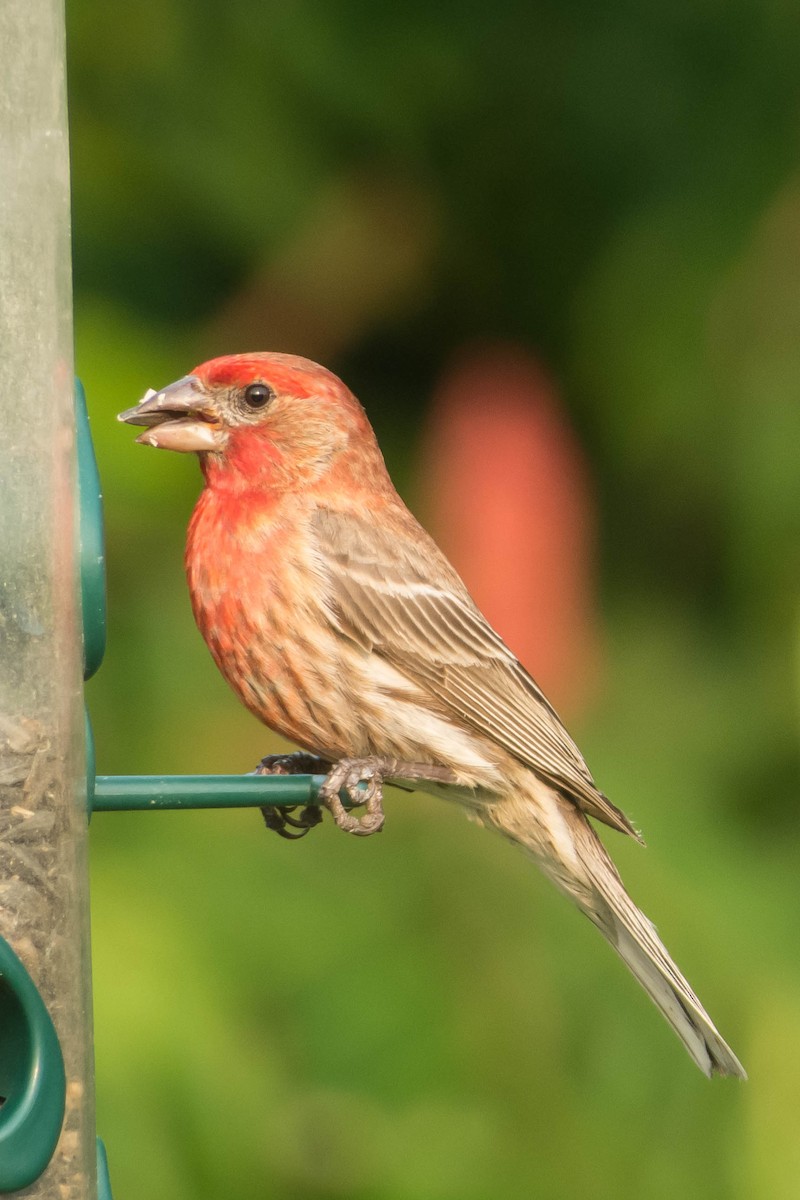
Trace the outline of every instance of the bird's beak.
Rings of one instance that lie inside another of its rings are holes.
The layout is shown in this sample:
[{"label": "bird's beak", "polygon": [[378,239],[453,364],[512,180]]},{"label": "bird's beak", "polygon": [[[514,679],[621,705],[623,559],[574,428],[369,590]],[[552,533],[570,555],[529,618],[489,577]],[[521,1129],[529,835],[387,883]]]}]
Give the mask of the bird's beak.
[{"label": "bird's beak", "polygon": [[119,414],[118,421],[146,427],[145,431],[135,440],[139,443],[182,452],[207,452],[221,449],[224,436],[219,417],[198,378],[189,374],[157,392],[149,390],[138,405]]}]

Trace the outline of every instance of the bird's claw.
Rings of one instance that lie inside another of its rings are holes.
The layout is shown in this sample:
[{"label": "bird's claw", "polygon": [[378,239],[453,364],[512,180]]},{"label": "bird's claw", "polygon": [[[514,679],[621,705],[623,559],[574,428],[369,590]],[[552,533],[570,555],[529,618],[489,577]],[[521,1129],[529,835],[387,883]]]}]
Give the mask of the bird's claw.
[{"label": "bird's claw", "polygon": [[270,755],[263,758],[252,774],[261,775],[326,774],[330,769],[331,765],[329,761],[303,751],[284,754]]},{"label": "bird's claw", "polygon": [[[400,761],[389,757],[345,758],[332,766],[328,760],[301,751],[295,753],[265,757],[253,774],[285,775],[300,774],[325,774],[325,779],[319,790],[319,802],[330,812],[339,829],[360,836],[367,836],[381,830],[385,821],[383,806],[383,785],[386,779],[405,781],[427,780],[440,783],[455,782],[451,769],[427,763]],[[318,806],[305,806],[299,817],[293,818],[288,814],[295,809],[280,809],[270,806],[261,809],[266,826],[291,841],[302,837],[323,818]],[[359,817],[348,811],[342,802],[340,792],[345,792],[352,806],[363,807],[365,812]]]},{"label": "bird's claw", "polygon": [[266,827],[285,839],[290,840],[298,840],[306,836],[308,832],[322,821],[322,814],[318,806],[309,805],[302,808],[299,818],[292,816],[298,806],[293,806],[289,808],[267,807],[262,807],[261,811]]},{"label": "bird's claw", "polygon": [[[343,759],[330,770],[319,791],[320,802],[329,810],[335,822],[340,829],[358,836],[366,836],[380,831],[384,825],[385,817],[382,804],[384,780],[396,764],[379,758]],[[364,806],[365,811],[359,818],[346,810],[339,795],[343,790],[354,806]]]},{"label": "bird's claw", "polygon": [[[271,806],[262,806],[261,811],[266,827],[287,840],[298,840],[306,836],[308,832],[322,821],[322,813],[317,805],[305,805],[297,818],[291,815],[296,811],[297,805],[286,808]],[[289,754],[265,756],[252,774],[261,775],[323,774],[331,768],[328,762],[317,757],[303,752],[297,752]]]}]

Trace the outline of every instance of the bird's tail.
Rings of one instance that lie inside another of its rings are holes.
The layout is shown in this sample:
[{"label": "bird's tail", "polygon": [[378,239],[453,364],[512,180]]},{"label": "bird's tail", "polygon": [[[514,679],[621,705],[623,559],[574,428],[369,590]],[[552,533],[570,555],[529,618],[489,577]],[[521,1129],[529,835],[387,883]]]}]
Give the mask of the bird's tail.
[{"label": "bird's tail", "polygon": [[531,852],[549,877],[573,900],[606,937],[680,1038],[693,1060],[707,1076],[718,1074],[747,1078],[743,1067],[722,1037],[660,939],[654,926],[629,897],[612,861],[585,816],[556,792],[537,783],[533,794],[509,797],[485,811],[485,819],[504,835]]}]

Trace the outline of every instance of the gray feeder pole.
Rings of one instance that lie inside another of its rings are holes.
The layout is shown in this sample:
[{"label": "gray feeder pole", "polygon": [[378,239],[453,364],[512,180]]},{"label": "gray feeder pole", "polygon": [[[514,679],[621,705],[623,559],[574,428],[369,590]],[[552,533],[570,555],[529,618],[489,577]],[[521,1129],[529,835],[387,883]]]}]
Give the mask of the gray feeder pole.
[{"label": "gray feeder pole", "polygon": [[86,789],[77,536],[68,148],[65,72],[65,32],[62,0],[2,0],[0,7],[0,517],[0,1007],[0,1192],[50,1200],[95,1200],[96,1187],[88,901]]}]

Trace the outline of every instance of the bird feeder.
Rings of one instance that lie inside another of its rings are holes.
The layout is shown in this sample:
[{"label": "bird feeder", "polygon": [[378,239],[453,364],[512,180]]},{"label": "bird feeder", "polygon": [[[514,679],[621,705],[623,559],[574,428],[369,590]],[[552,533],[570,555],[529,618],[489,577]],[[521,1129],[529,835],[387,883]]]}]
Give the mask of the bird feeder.
[{"label": "bird feeder", "polygon": [[3,176],[0,191],[0,403],[2,407],[3,492],[0,512],[0,998],[0,1193],[34,1186],[26,1195],[63,1198],[96,1196],[88,916],[87,833],[81,673],[80,604],[77,575],[68,156],[63,12],[60,0],[6,0],[0,9],[0,136],[3,148]]},{"label": "bird feeder", "polygon": [[0,399],[3,434],[3,493],[0,508],[0,1031],[0,1195],[21,1194],[39,1200],[111,1200],[104,1151],[95,1134],[87,844],[88,818],[94,810],[315,805],[322,776],[95,777],[91,732],[84,710],[82,682],[101,665],[105,640],[104,554],[100,490],[82,391],[73,386],[68,137],[66,116],[65,37],[62,0],[5,0],[0,9],[0,136],[3,148],[3,179],[0,191]]}]

